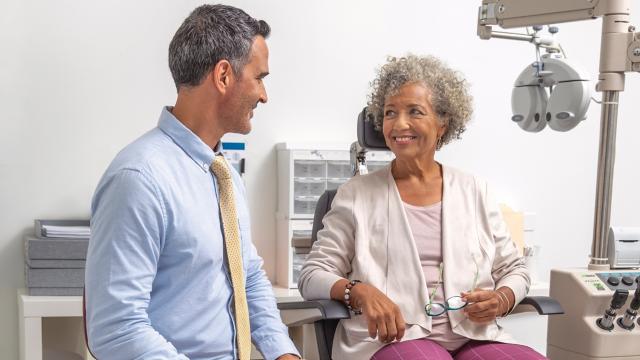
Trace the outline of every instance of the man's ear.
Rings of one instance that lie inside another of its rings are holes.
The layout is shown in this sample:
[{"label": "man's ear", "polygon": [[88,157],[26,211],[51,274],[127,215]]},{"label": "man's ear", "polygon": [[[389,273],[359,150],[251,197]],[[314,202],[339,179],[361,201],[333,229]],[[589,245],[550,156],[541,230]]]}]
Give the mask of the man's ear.
[{"label": "man's ear", "polygon": [[224,94],[233,83],[234,79],[234,74],[232,66],[228,60],[220,60],[214,67],[211,73],[213,83],[216,88],[220,93]]}]

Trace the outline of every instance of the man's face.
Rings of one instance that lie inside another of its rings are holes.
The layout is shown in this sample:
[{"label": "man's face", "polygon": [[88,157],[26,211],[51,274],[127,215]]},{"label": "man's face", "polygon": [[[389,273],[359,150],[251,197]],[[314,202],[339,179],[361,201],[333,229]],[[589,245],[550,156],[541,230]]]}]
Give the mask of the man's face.
[{"label": "man's face", "polygon": [[225,96],[227,100],[224,105],[223,113],[224,117],[223,119],[226,133],[231,133],[248,134],[251,129],[251,124],[250,120],[253,115],[253,110],[257,107],[258,103],[266,103],[268,98],[263,80],[269,73],[268,62],[268,49],[265,40],[262,36],[256,36],[250,50],[249,61],[244,67],[240,75],[235,74],[235,80],[233,85]]}]

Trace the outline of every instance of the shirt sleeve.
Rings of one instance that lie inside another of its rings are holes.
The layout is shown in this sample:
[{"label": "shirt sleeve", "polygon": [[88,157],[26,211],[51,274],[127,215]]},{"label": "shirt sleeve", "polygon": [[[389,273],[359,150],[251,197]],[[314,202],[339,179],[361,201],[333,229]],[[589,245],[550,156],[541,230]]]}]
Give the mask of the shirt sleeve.
[{"label": "shirt sleeve", "polygon": [[250,260],[247,267],[246,288],[246,292],[249,309],[251,332],[253,342],[263,355],[266,360],[273,360],[285,354],[292,354],[300,356],[295,346],[288,336],[288,328],[282,323],[273,292],[272,287],[262,267],[263,263],[262,259],[258,254],[253,244],[250,245]]},{"label": "shirt sleeve", "polygon": [[87,326],[89,347],[95,356],[100,359],[187,359],[187,357],[178,353],[175,347],[153,328],[147,313],[151,292],[164,237],[165,211],[157,188],[149,178],[139,171],[124,169],[102,180],[97,189],[92,203],[91,236],[87,258],[85,286]]},{"label": "shirt sleeve", "polygon": [[485,185],[485,203],[488,211],[489,223],[492,233],[495,245],[495,255],[492,270],[492,276],[494,280],[496,289],[505,286],[510,288],[513,292],[515,296],[515,301],[512,308],[522,300],[528,292],[530,284],[530,277],[523,258],[519,255],[500,210],[498,205]]}]

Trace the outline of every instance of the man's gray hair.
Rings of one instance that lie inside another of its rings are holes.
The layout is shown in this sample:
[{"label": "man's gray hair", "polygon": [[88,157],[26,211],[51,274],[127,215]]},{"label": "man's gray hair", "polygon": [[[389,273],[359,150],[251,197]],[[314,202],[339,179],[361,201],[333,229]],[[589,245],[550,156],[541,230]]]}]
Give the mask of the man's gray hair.
[{"label": "man's gray hair", "polygon": [[169,66],[177,89],[183,86],[197,86],[219,61],[226,60],[230,62],[235,75],[241,74],[243,67],[249,62],[250,49],[255,37],[259,35],[266,39],[270,33],[270,27],[265,21],[255,19],[240,9],[230,6],[218,4],[214,5],[203,5],[195,9],[184,21],[175,34],[169,46]]},{"label": "man's gray hair", "polygon": [[438,149],[455,139],[459,139],[461,134],[466,130],[466,126],[473,113],[473,100],[469,90],[469,84],[460,73],[450,68],[441,60],[433,56],[418,56],[410,54],[400,58],[391,57],[386,64],[379,69],[377,77],[371,84],[371,90],[368,103],[368,112],[374,115],[374,124],[376,129],[381,131],[384,114],[383,113],[385,102],[388,97],[397,94],[398,90],[405,84],[418,83],[426,87],[430,92],[429,102],[446,129],[437,146]]}]

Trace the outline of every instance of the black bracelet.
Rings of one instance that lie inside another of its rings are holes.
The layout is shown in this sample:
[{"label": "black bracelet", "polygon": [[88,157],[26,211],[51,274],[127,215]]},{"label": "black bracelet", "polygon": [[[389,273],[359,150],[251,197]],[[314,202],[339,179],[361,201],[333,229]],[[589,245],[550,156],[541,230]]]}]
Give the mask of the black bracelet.
[{"label": "black bracelet", "polygon": [[344,301],[348,309],[355,315],[361,315],[362,313],[362,309],[355,309],[351,304],[351,289],[357,284],[362,282],[359,280],[351,280],[350,282],[346,284],[345,288],[344,297]]}]

